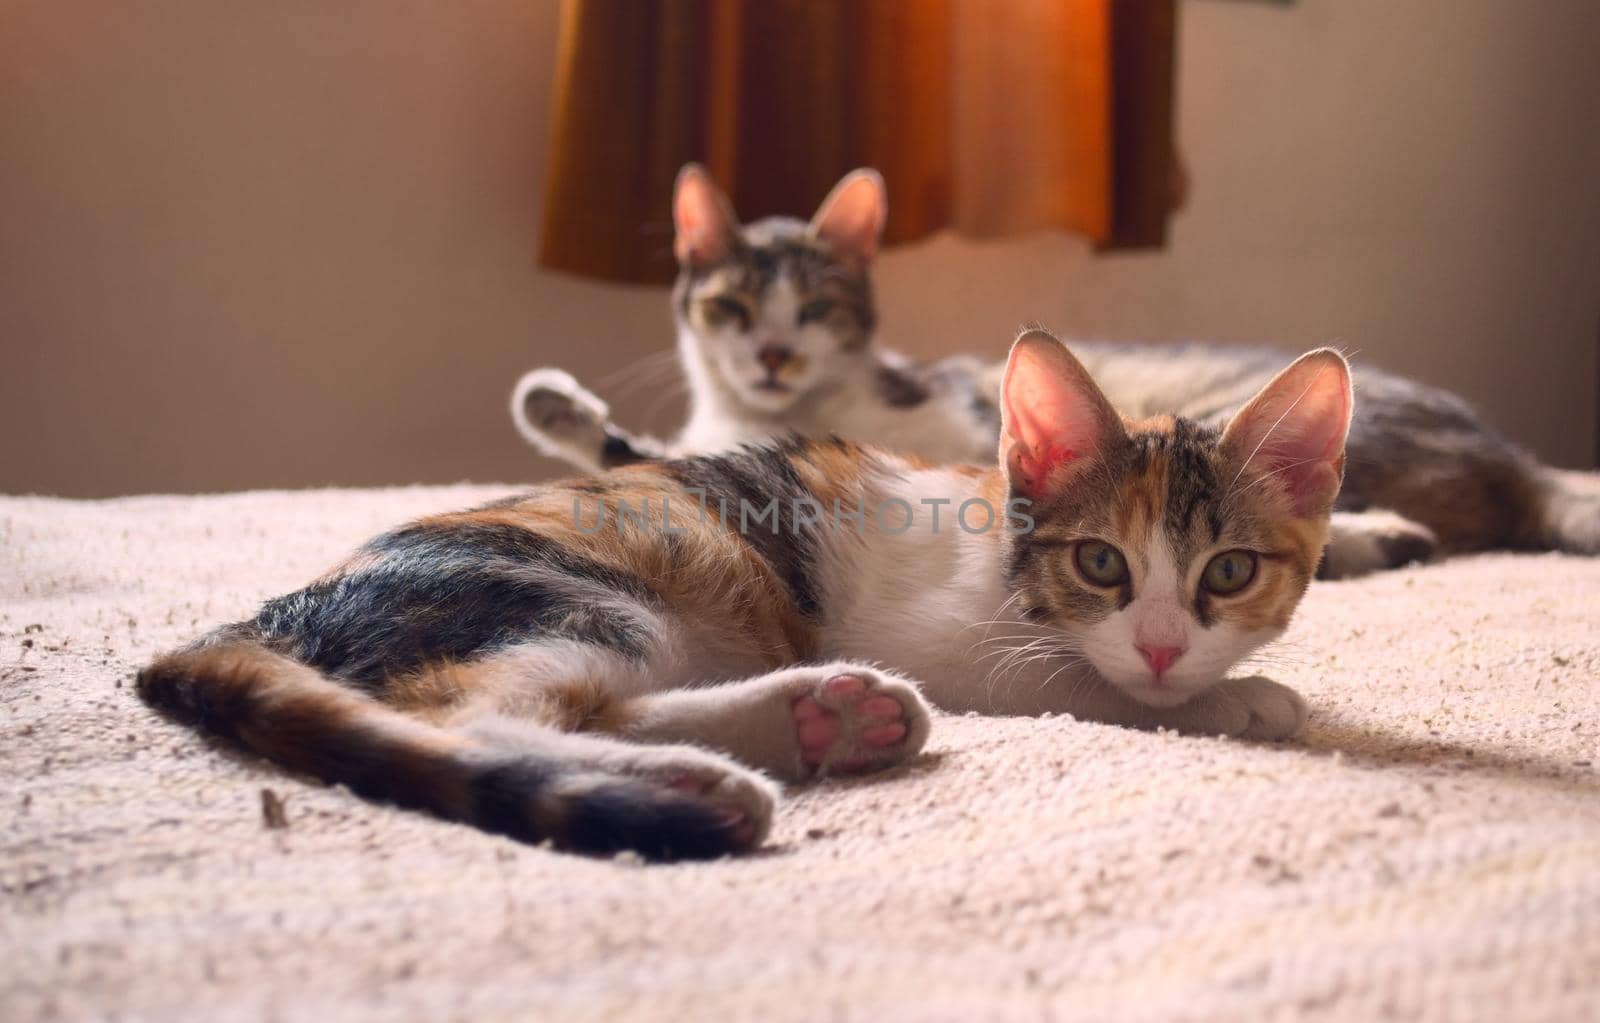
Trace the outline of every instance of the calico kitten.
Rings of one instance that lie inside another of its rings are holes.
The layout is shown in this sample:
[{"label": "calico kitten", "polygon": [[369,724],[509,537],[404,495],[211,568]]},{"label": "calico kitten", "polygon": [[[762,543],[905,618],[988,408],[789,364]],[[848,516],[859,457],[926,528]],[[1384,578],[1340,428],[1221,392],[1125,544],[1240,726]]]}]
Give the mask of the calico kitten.
[{"label": "calico kitten", "polygon": [[[809,225],[776,217],[740,228],[725,200],[698,167],[681,174],[674,203],[681,273],[674,295],[680,361],[690,385],[691,420],[672,445],[630,435],[611,423],[606,405],[561,370],[536,370],[518,382],[511,411],[520,431],[539,449],[583,468],[623,464],[640,458],[714,452],[795,430],[807,435],[835,433],[943,462],[980,459],[992,448],[998,429],[995,400],[999,367],[973,358],[954,358],[920,368],[870,344],[874,318],[867,272],[887,210],[881,180],[872,171],[857,171],[841,181]],[[1320,575],[1342,578],[1450,553],[1493,548],[1555,549],[1589,554],[1600,552],[1600,502],[1495,433],[1461,399],[1447,392],[1364,367],[1354,375],[1362,400],[1349,439],[1350,464]],[[1157,346],[1073,344],[1117,408],[1138,416],[1169,412],[1218,425],[1290,361],[1275,351],[1206,345]]]},{"label": "calico kitten", "polygon": [[848,441],[791,439],[721,455],[639,464],[405,526],[376,538],[328,575],[144,669],[137,682],[142,698],[171,717],[233,740],[296,771],[515,838],[597,853],[627,849],[655,858],[707,857],[756,847],[768,832],[776,792],[768,776],[790,782],[886,768],[918,753],[930,730],[925,698],[948,710],[1008,714],[1066,713],[1096,721],[1277,740],[1297,733],[1306,709],[1294,692],[1261,677],[1223,679],[1232,666],[1284,630],[1314,571],[1341,476],[1351,400],[1346,364],[1331,350],[1304,355],[1219,429],[1168,416],[1125,423],[1063,345],[1038,331],[1016,341],[1004,378],[998,467],[942,466]]}]

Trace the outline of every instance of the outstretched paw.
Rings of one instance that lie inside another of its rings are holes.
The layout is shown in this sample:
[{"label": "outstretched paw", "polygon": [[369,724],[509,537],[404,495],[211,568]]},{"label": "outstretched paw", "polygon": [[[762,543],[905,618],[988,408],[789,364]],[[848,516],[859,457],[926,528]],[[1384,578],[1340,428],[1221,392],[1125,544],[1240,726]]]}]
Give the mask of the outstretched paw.
[{"label": "outstretched paw", "polygon": [[822,669],[792,703],[793,724],[804,772],[811,776],[829,773],[861,773],[883,769],[915,755],[925,743],[929,729],[929,711],[914,687],[904,682],[883,678],[874,672],[860,668]]},{"label": "outstretched paw", "polygon": [[605,442],[605,427],[609,419],[609,408],[600,398],[580,385],[570,374],[555,368],[541,368],[525,374],[514,388],[510,411],[519,433],[543,453],[568,460],[588,468],[597,468]]}]

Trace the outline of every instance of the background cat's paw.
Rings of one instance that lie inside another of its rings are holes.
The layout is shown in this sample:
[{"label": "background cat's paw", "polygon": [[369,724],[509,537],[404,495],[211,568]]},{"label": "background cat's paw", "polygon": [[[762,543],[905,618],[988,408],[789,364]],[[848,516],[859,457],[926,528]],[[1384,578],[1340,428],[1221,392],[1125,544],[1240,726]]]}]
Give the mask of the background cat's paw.
[{"label": "background cat's paw", "polygon": [[1575,553],[1600,554],[1600,475],[1589,471],[1569,470],[1554,470],[1549,473],[1550,483],[1546,494],[1543,513],[1543,528],[1545,540],[1552,548]]},{"label": "background cat's paw", "polygon": [[1369,510],[1361,512],[1337,512],[1331,515],[1329,541],[1317,572],[1318,577],[1324,579],[1340,579],[1432,560],[1439,546],[1436,536],[1428,527],[1390,511]]},{"label": "background cat's paw", "polygon": [[1217,688],[1221,695],[1240,704],[1246,713],[1238,730],[1227,733],[1243,738],[1265,740],[1289,739],[1300,732],[1308,714],[1306,702],[1295,690],[1266,678],[1257,676],[1223,681]]},{"label": "background cat's paw", "polygon": [[864,668],[838,665],[806,670],[806,677],[796,679],[800,693],[792,699],[792,717],[804,772],[811,776],[827,773],[860,773],[883,769],[919,753],[929,733],[930,717],[926,704],[913,685]]},{"label": "background cat's paw", "polygon": [[528,372],[517,382],[512,395],[511,414],[520,434],[543,453],[576,462],[587,467],[599,468],[599,457],[605,442],[605,427],[609,419],[609,408],[600,398],[580,385],[570,374],[555,368],[542,368]]}]

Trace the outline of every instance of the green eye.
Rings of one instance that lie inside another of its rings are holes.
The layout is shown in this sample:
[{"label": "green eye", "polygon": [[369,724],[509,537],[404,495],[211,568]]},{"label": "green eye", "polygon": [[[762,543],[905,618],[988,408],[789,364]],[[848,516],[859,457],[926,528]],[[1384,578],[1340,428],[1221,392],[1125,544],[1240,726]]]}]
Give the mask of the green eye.
[{"label": "green eye", "polygon": [[1250,551],[1234,550],[1215,555],[1205,567],[1202,578],[1203,586],[1215,595],[1231,595],[1240,591],[1252,581],[1257,569],[1257,555]]},{"label": "green eye", "polygon": [[818,299],[807,303],[801,308],[798,314],[798,323],[803,324],[822,320],[830,315],[836,305],[832,300]]},{"label": "green eye", "polygon": [[1109,587],[1120,585],[1128,579],[1128,572],[1125,559],[1117,549],[1103,541],[1081,541],[1075,549],[1075,561],[1078,569],[1087,581],[1096,586]]}]

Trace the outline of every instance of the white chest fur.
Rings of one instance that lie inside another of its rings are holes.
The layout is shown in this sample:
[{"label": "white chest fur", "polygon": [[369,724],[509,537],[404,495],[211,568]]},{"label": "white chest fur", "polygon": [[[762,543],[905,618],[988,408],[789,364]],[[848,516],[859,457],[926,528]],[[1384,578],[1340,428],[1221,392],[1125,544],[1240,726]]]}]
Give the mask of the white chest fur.
[{"label": "white chest fur", "polygon": [[[944,710],[1035,714],[1051,703],[1041,691],[1054,673],[1054,683],[1072,684],[1068,660],[1039,645],[1024,658],[1007,654],[1045,636],[1045,630],[1024,619],[1004,584],[1006,508],[997,508],[986,532],[972,532],[985,521],[987,505],[969,505],[965,516],[959,515],[964,503],[978,499],[971,477],[940,468],[884,474],[867,490],[865,528],[859,536],[850,528],[829,532],[820,567],[828,591],[824,657],[875,661],[919,680],[928,698]],[[909,508],[911,528],[899,530]]]},{"label": "white chest fur", "polygon": [[918,405],[893,407],[878,393],[873,383],[880,356],[876,353],[864,353],[858,368],[805,394],[783,412],[769,412],[747,406],[702,355],[692,331],[680,323],[678,340],[680,360],[691,391],[690,416],[674,445],[674,454],[714,453],[795,433],[807,436],[835,435],[913,454],[940,463],[984,462],[993,457],[994,438],[991,426],[982,422],[954,395],[934,394]]}]

